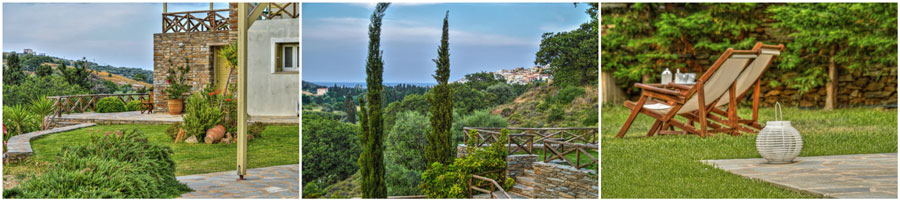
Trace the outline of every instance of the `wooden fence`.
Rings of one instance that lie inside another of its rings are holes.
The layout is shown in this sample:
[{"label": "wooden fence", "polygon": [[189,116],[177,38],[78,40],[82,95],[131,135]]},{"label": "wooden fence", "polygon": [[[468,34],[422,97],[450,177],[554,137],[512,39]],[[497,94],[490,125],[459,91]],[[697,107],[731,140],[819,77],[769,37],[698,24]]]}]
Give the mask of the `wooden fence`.
[{"label": "wooden fence", "polygon": [[[548,140],[555,140],[568,143],[597,144],[598,140],[598,128],[505,128],[510,132],[506,142],[510,147],[509,153],[515,153],[519,151],[524,151],[529,154],[533,154],[534,143],[543,144]],[[479,147],[499,141],[500,132],[503,128],[486,128],[464,127],[464,143],[468,145],[468,140],[475,140],[475,145]],[[469,135],[471,131],[479,132],[475,139],[469,139]]]},{"label": "wooden fence", "polygon": [[52,96],[46,97],[54,102],[55,110],[52,114],[60,118],[62,114],[76,113],[83,113],[83,112],[96,110],[96,104],[100,99],[108,97],[115,97],[127,105],[128,102],[134,100],[143,100],[149,98],[149,93],[134,93],[130,94],[92,94],[82,95],[60,96]]},{"label": "wooden fence", "polygon": [[[505,176],[505,169],[500,170],[496,170],[474,174],[471,175],[468,179],[468,196],[470,199],[473,195],[473,190],[489,194],[491,198],[496,198],[494,193],[497,189],[507,197],[504,198],[511,198],[509,194],[505,191],[499,183],[495,180],[481,175],[485,175],[493,173],[501,173]],[[475,179],[480,180],[475,182]]]},{"label": "wooden fence", "polygon": [[[549,139],[544,141],[544,145],[543,147],[544,151],[543,154],[544,162],[548,162],[555,159],[559,159],[563,160],[569,164],[569,165],[578,169],[589,166],[593,164],[598,164],[598,158],[594,156],[590,152],[586,151],[589,150],[599,151],[599,146],[595,144],[579,144]],[[581,155],[585,155],[592,160],[585,164],[581,164]],[[574,162],[570,159],[564,156],[572,152],[576,153]],[[554,143],[558,149],[553,147]],[[549,157],[546,155],[553,154]]]},{"label": "wooden fence", "polygon": [[162,33],[166,33],[170,32],[174,33],[181,32],[194,32],[217,31],[230,30],[229,19],[230,9],[217,9],[215,10],[192,11],[178,12],[168,12],[162,14],[163,20],[163,28]]}]

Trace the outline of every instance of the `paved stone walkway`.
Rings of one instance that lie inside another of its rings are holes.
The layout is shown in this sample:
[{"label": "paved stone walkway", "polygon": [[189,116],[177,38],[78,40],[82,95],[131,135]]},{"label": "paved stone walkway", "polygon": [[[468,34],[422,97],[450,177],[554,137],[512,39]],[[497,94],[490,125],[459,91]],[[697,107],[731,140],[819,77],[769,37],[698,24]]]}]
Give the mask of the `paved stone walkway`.
[{"label": "paved stone walkway", "polygon": [[83,124],[71,125],[73,126],[58,127],[41,131],[37,131],[14,136],[8,140],[7,149],[7,156],[11,162],[13,162],[24,159],[33,154],[33,151],[30,144],[31,139],[45,135],[68,131],[87,127],[94,126],[94,123],[81,123]]},{"label": "paved stone walkway", "polygon": [[[89,122],[93,123],[116,124],[171,124],[182,121],[181,115],[170,115],[164,112],[157,112],[150,114],[146,113],[142,114],[138,111],[132,111],[128,112],[108,113],[99,113],[89,112],[83,113],[65,114],[55,119],[60,122],[74,122],[85,123]],[[250,122],[260,122],[273,125],[299,125],[299,118],[296,116],[250,116]]]},{"label": "paved stone walkway", "polygon": [[244,180],[240,181],[235,181],[238,177],[235,171],[231,171],[212,173],[183,176],[176,177],[179,181],[186,184],[195,191],[183,194],[180,198],[190,198],[192,199],[201,198],[290,198],[299,199],[299,164],[293,164],[291,165],[285,165],[251,169],[248,169]]},{"label": "paved stone walkway", "polygon": [[749,178],[762,180],[780,186],[811,193],[824,197],[839,198],[889,198],[894,199],[898,198],[897,189],[898,185],[897,153],[884,153],[880,154],[867,154],[802,157],[797,158],[793,164],[768,164],[763,158],[747,159],[705,160],[703,162],[724,170]]}]

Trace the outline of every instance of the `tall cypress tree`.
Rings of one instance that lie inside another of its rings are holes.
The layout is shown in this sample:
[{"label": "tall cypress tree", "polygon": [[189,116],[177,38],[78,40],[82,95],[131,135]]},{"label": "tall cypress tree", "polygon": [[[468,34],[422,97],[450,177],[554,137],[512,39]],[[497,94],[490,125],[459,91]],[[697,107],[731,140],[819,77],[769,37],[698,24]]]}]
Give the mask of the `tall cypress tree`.
[{"label": "tall cypress tree", "polygon": [[441,44],[437,49],[438,58],[432,60],[436,63],[436,68],[434,78],[438,84],[431,89],[434,91],[428,98],[432,115],[430,119],[432,130],[426,137],[429,143],[428,147],[425,151],[427,160],[429,164],[437,162],[444,164],[451,164],[455,151],[453,150],[451,130],[452,118],[452,103],[451,90],[448,85],[448,81],[450,73],[448,23],[449,11],[447,11],[443,22],[443,30],[441,40]]},{"label": "tall cypress tree", "polygon": [[383,153],[384,149],[383,140],[382,99],[382,92],[383,88],[382,83],[383,64],[382,53],[380,47],[380,39],[382,20],[387,9],[390,3],[378,3],[370,19],[369,34],[368,56],[366,61],[367,87],[366,102],[359,103],[365,108],[362,113],[366,113],[362,117],[360,140],[363,149],[359,159],[361,178],[362,176],[360,187],[364,198],[387,198],[387,191],[384,178],[385,169],[383,159]]},{"label": "tall cypress tree", "polygon": [[348,122],[355,124],[356,122],[356,106],[354,103],[353,98],[349,93],[345,96],[344,107],[344,112],[346,113]]}]

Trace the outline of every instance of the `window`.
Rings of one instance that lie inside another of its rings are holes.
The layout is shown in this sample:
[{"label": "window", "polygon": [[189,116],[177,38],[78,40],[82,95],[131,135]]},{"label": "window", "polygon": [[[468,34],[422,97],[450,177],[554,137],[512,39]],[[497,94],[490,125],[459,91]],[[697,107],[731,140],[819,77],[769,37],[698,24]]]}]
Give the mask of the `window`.
[{"label": "window", "polygon": [[275,60],[275,72],[295,72],[299,71],[299,43],[276,43]]}]

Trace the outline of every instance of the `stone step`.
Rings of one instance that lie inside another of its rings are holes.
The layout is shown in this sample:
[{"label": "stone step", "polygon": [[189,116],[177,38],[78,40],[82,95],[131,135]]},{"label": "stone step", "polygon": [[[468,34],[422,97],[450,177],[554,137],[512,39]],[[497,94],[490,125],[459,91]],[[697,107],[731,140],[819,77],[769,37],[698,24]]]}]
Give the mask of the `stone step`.
[{"label": "stone step", "polygon": [[519,195],[524,197],[533,198],[533,196],[534,188],[531,186],[527,186],[519,184],[515,184],[512,189],[509,190],[509,192],[518,194]]},{"label": "stone step", "polygon": [[521,184],[522,185],[528,187],[533,187],[534,185],[534,181],[533,177],[520,176],[515,179],[517,185]]}]

